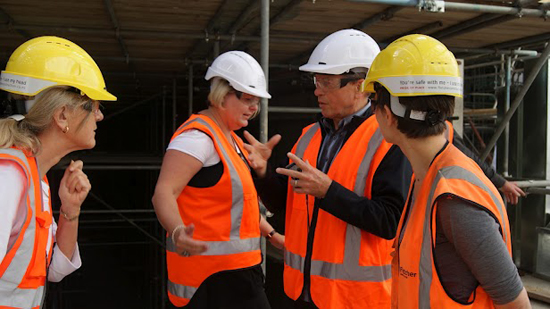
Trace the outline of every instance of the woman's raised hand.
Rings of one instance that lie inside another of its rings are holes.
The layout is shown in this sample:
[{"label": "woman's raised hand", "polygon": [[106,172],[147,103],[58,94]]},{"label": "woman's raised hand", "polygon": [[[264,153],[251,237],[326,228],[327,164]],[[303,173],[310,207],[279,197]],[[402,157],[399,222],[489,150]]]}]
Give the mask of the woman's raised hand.
[{"label": "woman's raised hand", "polygon": [[76,161],[72,161],[66,169],[59,188],[59,195],[62,205],[63,210],[68,213],[80,212],[80,207],[91,189],[91,185],[86,174],[82,171],[83,163],[80,159]]},{"label": "woman's raised hand", "polygon": [[248,158],[251,167],[261,179],[265,176],[267,168],[267,161],[270,157],[274,148],[279,142],[281,139],[281,135],[277,134],[272,137],[265,144],[260,142],[251,135],[248,131],[244,131],[244,136],[249,144],[244,144],[245,150],[249,153]]}]

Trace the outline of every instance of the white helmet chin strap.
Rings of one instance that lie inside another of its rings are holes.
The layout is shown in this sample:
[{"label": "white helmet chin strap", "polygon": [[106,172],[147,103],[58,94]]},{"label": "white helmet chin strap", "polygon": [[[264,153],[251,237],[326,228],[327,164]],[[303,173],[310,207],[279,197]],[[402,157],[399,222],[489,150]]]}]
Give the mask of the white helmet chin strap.
[{"label": "white helmet chin strap", "polygon": [[405,106],[399,102],[399,98],[390,94],[390,107],[393,114],[399,117],[406,119],[410,119],[422,122],[424,122],[429,126],[433,126],[444,122],[445,120],[442,113],[437,110],[421,111],[413,110],[409,109]]},{"label": "white helmet chin strap", "polygon": [[407,112],[407,108],[399,102],[399,98],[392,95],[390,95],[391,99],[390,98],[391,108],[392,112],[397,116],[404,118],[408,118],[415,120],[421,121],[425,121],[426,119],[427,112],[423,111],[410,110],[410,116],[406,117]]},{"label": "white helmet chin strap", "polygon": [[31,98],[33,99],[25,100],[25,109],[27,113],[34,105],[35,103],[35,97]]},{"label": "white helmet chin strap", "polygon": [[16,114],[9,116],[6,118],[13,119],[19,122],[20,121],[26,118],[24,117],[26,116],[19,114]]}]

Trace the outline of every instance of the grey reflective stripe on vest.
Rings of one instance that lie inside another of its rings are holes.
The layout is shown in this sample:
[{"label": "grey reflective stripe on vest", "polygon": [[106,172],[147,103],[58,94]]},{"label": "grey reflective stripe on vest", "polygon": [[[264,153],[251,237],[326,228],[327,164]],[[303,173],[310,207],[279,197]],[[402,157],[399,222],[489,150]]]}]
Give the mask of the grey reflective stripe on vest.
[{"label": "grey reflective stripe on vest", "polygon": [[168,290],[171,294],[182,298],[191,299],[195,292],[196,292],[197,288],[189,286],[182,285],[175,283],[168,279]]},{"label": "grey reflective stripe on vest", "polygon": [[[31,211],[30,215],[25,207],[25,223],[29,215],[31,216],[29,224],[26,230],[21,243],[8,267],[0,279],[0,306],[7,306],[24,308],[40,306],[44,288],[40,287],[36,289],[18,289],[17,287],[24,277],[33,255],[36,225],[35,214],[36,207],[34,182],[32,178],[32,172],[26,157],[21,151],[10,148],[8,149],[0,149],[0,154],[7,154],[19,158],[25,166],[26,170],[31,174],[27,175],[28,179],[28,191],[27,196],[30,202]],[[2,160],[12,160],[3,157]]]},{"label": "grey reflective stripe on vest", "polygon": [[[312,259],[311,264],[311,275],[315,275],[330,279],[337,279],[349,281],[368,282],[383,282],[391,278],[391,264],[379,266],[359,266],[361,237],[361,229],[347,223],[344,256],[343,263],[331,263]],[[366,153],[361,162],[357,172],[354,188],[354,192],[360,196],[364,196],[365,187],[370,166],[373,158],[383,140],[383,136],[378,128],[369,141]],[[285,251],[285,264],[303,273],[305,258],[302,257],[289,251]],[[303,155],[308,144],[301,144],[306,142],[309,144],[319,125],[311,127],[299,141],[297,146],[296,153],[300,151]]]},{"label": "grey reflective stripe on vest", "polygon": [[[241,239],[225,241],[201,241],[207,244],[208,250],[201,254],[203,256],[226,255],[231,254],[235,254],[254,251],[260,249],[260,236],[255,238]],[[170,237],[166,237],[166,250],[170,252],[176,252],[174,243]]]},{"label": "grey reflective stripe on vest", "polygon": [[[391,278],[391,265],[373,266],[359,266],[359,260],[352,262],[356,264],[348,264],[351,259],[346,257],[349,255],[347,246],[345,251],[344,263],[331,263],[312,259],[311,264],[311,275],[319,276],[330,279],[336,279],[349,281],[368,282],[383,282]],[[284,253],[284,263],[288,266],[303,273],[305,258],[286,250]],[[359,251],[360,242],[355,245],[355,250]]]},{"label": "grey reflective stripe on vest", "polygon": [[308,146],[312,139],[315,134],[319,128],[320,127],[318,123],[316,123],[310,127],[303,135],[299,140],[297,144],[296,151],[295,155],[302,159]]},{"label": "grey reflective stripe on vest", "polygon": [[3,306],[17,308],[32,308],[41,306],[43,302],[43,296],[45,292],[44,286],[41,286],[36,289],[16,289],[17,285],[12,284],[13,288],[8,291],[0,290],[0,306]]},{"label": "grey reflective stripe on vest", "polygon": [[[430,227],[431,223],[432,206],[437,198],[434,194],[439,182],[442,178],[449,179],[458,179],[466,181],[476,186],[489,194],[494,203],[498,208],[500,218],[504,218],[504,210],[499,200],[487,186],[473,173],[459,166],[451,166],[440,169],[431,187],[426,206],[423,231],[423,239],[421,249],[419,272],[419,278],[420,282],[419,291],[419,308],[430,308],[430,289],[432,281],[432,244]],[[509,235],[505,220],[502,220],[502,229],[506,243],[510,237]]]}]

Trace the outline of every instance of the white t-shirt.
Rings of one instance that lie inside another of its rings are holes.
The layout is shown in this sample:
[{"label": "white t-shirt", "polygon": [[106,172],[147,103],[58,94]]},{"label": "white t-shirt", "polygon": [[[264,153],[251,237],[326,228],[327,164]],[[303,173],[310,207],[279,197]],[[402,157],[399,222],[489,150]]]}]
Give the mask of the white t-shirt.
[{"label": "white t-shirt", "polygon": [[220,158],[217,152],[213,142],[209,135],[199,130],[193,129],[185,131],[171,141],[166,150],[177,150],[192,156],[201,162],[202,162],[204,167],[212,166],[220,162]]},{"label": "white t-shirt", "polygon": [[[25,219],[26,198],[25,194],[26,186],[24,185],[27,181],[24,173],[16,162],[4,160],[0,160],[0,196],[2,200],[0,204],[0,245],[0,261],[2,261],[7,252],[7,248],[11,246],[16,240],[24,223]],[[60,282],[63,278],[81,267],[81,262],[78,245],[76,245],[72,260],[69,260],[55,244],[48,274],[48,281],[55,282]],[[43,210],[49,212],[49,185],[42,181]],[[47,246],[48,250],[55,239],[57,225],[54,218],[50,227],[50,231]],[[48,257],[52,253],[48,251]]]}]

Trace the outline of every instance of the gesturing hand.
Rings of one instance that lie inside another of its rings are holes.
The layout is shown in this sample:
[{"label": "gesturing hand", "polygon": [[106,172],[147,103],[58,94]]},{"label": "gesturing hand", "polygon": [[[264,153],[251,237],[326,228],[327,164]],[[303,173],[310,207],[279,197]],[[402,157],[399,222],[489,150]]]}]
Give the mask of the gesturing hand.
[{"label": "gesturing hand", "polygon": [[524,196],[526,196],[525,192],[514,183],[506,180],[504,184],[499,190],[504,193],[505,196],[507,201],[513,205],[517,205],[520,196],[526,197]]},{"label": "gesturing hand", "polygon": [[86,174],[82,171],[83,163],[80,159],[76,161],[71,161],[70,165],[66,169],[62,179],[61,180],[59,190],[59,195],[63,208],[66,212],[79,211],[81,205],[86,198],[91,189],[91,185]]},{"label": "gesturing hand", "polygon": [[291,177],[290,182],[293,188],[296,193],[312,195],[319,198],[324,198],[332,182],[328,175],[313,167],[307,162],[305,162],[295,155],[291,153],[286,154],[292,162],[293,161],[302,171],[299,171],[282,168],[276,168],[277,173]]},{"label": "gesturing hand", "polygon": [[206,251],[208,247],[205,242],[194,240],[192,237],[194,230],[194,224],[191,224],[179,230],[177,230],[173,240],[176,247],[176,251],[178,254],[183,256],[198,255]]},{"label": "gesturing hand", "polygon": [[267,142],[265,144],[260,142],[251,135],[248,131],[244,131],[244,136],[249,144],[244,144],[244,147],[249,154],[248,159],[251,167],[261,179],[265,176],[267,168],[267,161],[270,157],[274,148],[279,142],[281,139],[281,135],[277,134],[275,135]]}]

